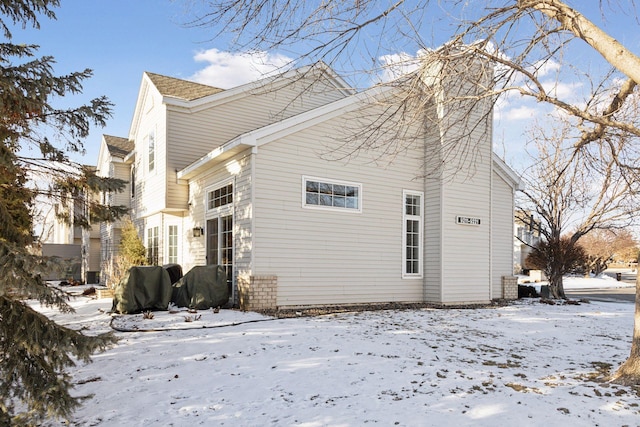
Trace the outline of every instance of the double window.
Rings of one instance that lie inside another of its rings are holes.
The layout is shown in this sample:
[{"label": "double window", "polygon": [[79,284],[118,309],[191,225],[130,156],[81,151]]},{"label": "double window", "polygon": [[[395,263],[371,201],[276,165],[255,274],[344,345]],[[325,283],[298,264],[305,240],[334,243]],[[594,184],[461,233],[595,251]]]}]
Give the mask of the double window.
[{"label": "double window", "polygon": [[423,192],[403,191],[403,278],[422,278],[422,264],[423,240],[422,236],[423,222],[423,206],[422,208]]},{"label": "double window", "polygon": [[303,203],[303,207],[335,209],[350,211],[361,212],[362,204],[362,184],[307,177],[303,177],[303,186],[304,190]]},{"label": "double window", "polygon": [[167,262],[171,264],[178,264],[178,225],[169,225],[168,227],[167,240],[168,238],[167,257]]}]

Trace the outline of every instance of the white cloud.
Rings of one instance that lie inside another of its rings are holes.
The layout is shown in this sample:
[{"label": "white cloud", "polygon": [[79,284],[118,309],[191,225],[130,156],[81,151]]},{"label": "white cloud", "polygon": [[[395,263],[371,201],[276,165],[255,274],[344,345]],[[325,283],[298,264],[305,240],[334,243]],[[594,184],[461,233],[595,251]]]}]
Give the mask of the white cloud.
[{"label": "white cloud", "polygon": [[544,61],[540,61],[535,64],[532,71],[534,71],[538,78],[542,78],[547,76],[550,74],[559,72],[561,68],[561,64],[553,59]]},{"label": "white cloud", "polygon": [[396,79],[403,75],[411,72],[417,69],[419,65],[419,61],[417,57],[403,52],[399,53],[382,56],[378,58],[382,65],[382,70],[378,77],[381,82],[388,82]]},{"label": "white cloud", "polygon": [[509,121],[516,120],[529,120],[537,116],[540,110],[532,107],[522,105],[518,107],[507,110],[502,112],[502,118]]},{"label": "white cloud", "polygon": [[579,99],[580,94],[579,90],[582,86],[582,83],[578,82],[572,83],[564,83],[559,81],[553,80],[547,81],[541,81],[541,83],[545,89],[545,91],[556,98],[571,102],[573,103],[574,101]]},{"label": "white cloud", "polygon": [[190,80],[220,88],[227,89],[285,71],[291,63],[292,59],[283,55],[264,52],[240,53],[225,52],[214,48],[198,52],[194,57],[195,61],[209,63],[205,67],[191,76]]}]

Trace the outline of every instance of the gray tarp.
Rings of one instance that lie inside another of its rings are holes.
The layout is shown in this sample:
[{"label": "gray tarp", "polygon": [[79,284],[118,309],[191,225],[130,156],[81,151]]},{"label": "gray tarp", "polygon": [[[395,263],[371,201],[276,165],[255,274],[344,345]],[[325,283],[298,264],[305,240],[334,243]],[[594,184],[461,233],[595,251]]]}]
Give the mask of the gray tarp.
[{"label": "gray tarp", "polygon": [[163,268],[159,266],[138,266],[131,267],[122,280],[116,285],[114,292],[112,312],[127,314],[136,313],[149,310],[167,310],[171,297],[172,291],[169,273]]},{"label": "gray tarp", "polygon": [[177,307],[187,307],[195,309],[206,309],[214,307],[224,306],[229,301],[229,291],[228,291],[226,274],[222,266],[216,265],[209,265],[207,266],[195,266],[181,278],[178,282],[173,285],[173,289],[171,300]]}]

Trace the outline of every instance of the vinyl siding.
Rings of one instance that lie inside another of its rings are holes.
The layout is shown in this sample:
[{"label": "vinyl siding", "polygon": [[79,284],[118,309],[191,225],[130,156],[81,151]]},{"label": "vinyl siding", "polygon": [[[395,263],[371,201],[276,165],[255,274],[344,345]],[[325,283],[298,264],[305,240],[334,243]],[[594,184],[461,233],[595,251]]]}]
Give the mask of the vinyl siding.
[{"label": "vinyl siding", "polygon": [[[447,183],[443,191],[443,201],[442,220],[444,238],[442,244],[443,273],[442,288],[442,303],[482,302],[490,301],[490,261],[491,244],[490,227],[491,223],[489,174],[483,169],[476,172],[473,179],[463,182],[456,181]],[[455,222],[456,216],[479,218],[481,222],[480,226],[472,225],[460,225]]]},{"label": "vinyl siding", "polygon": [[502,298],[502,289],[501,280],[502,276],[508,276],[513,275],[514,237],[513,231],[514,216],[513,193],[513,189],[508,183],[504,181],[500,175],[494,172],[493,175],[493,196],[492,215],[493,219],[492,230],[492,268],[493,298]]},{"label": "vinyl siding", "polygon": [[[121,179],[127,181],[128,181],[123,191],[119,193],[114,193],[112,197],[112,205],[117,206],[122,206],[131,207],[131,187],[130,165],[120,162],[116,163],[112,163],[113,167],[113,178]],[[114,227],[118,228],[122,227],[122,220],[118,220],[114,222]]]},{"label": "vinyl siding", "polygon": [[[166,132],[166,108],[161,102],[161,96],[155,91],[147,91],[142,106],[142,111],[139,124],[134,136],[136,156],[135,160],[136,180],[136,217],[142,218],[160,211],[166,207],[166,173],[167,169]],[[147,137],[151,131],[154,131],[155,139],[155,167],[153,171],[149,172],[147,144]]]},{"label": "vinyl siding", "polygon": [[185,266],[189,268],[195,265],[206,265],[206,237],[194,238],[191,233],[193,227],[205,227],[207,218],[214,216],[206,213],[206,192],[221,183],[233,177],[234,191],[234,269],[235,275],[251,275],[252,225],[253,208],[252,203],[252,174],[251,165],[252,153],[248,150],[221,165],[212,168],[189,183],[190,200],[189,215],[185,217],[185,230],[187,231],[185,241]]},{"label": "vinyl siding", "polygon": [[167,167],[167,208],[185,208],[188,195],[185,183],[176,182],[176,171],[180,170],[222,144],[242,134],[280,120],[337,100],[344,96],[324,82],[316,82],[309,88],[309,82],[304,79],[273,92],[268,88],[261,88],[248,96],[239,97],[211,107],[188,110],[180,107],[168,106],[167,119],[168,160]]},{"label": "vinyl siding", "polygon": [[[425,159],[425,169],[438,171],[432,180],[427,180],[428,195],[427,238],[427,273],[425,279],[425,298],[430,301],[448,304],[489,302],[491,295],[491,183],[492,158],[490,112],[488,103],[479,103],[472,107],[464,102],[453,106],[441,105],[438,110],[440,121],[435,127],[440,131],[436,136],[434,130],[430,136]],[[479,218],[481,222],[480,226],[470,225],[460,225],[456,223],[456,216]]]},{"label": "vinyl siding", "polygon": [[[415,148],[397,157],[391,165],[377,166],[371,160],[381,153],[363,153],[349,163],[321,159],[321,154],[328,153],[337,142],[331,135],[340,135],[340,120],[321,124],[260,147],[256,155],[254,275],[276,275],[278,279],[278,306],[285,306],[400,301],[421,301],[423,297],[422,279],[402,279],[402,223],[403,189],[423,191],[423,185],[420,179],[421,152]],[[362,213],[302,208],[302,175],[362,184]]]}]

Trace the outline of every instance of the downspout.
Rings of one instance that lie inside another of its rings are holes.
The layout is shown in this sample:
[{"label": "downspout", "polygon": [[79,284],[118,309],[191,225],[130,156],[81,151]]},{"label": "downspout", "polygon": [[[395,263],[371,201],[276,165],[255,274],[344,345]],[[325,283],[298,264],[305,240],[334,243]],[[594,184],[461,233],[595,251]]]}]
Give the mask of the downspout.
[{"label": "downspout", "polygon": [[251,237],[251,246],[249,264],[249,275],[251,276],[255,275],[254,267],[255,247],[255,218],[256,208],[255,203],[256,181],[256,157],[258,149],[255,145],[251,150],[250,161],[251,159],[250,174],[250,184],[251,192],[250,196],[251,210],[251,223],[250,227]]},{"label": "downspout", "polygon": [[231,299],[233,307],[237,307],[237,303],[236,299],[240,300],[238,297],[237,286],[237,273],[236,244],[238,238],[238,234],[236,231],[238,227],[237,218],[237,206],[238,202],[237,197],[237,175],[234,175],[233,180],[233,187],[232,185],[233,193],[232,215],[233,227],[232,264],[232,292]]}]

